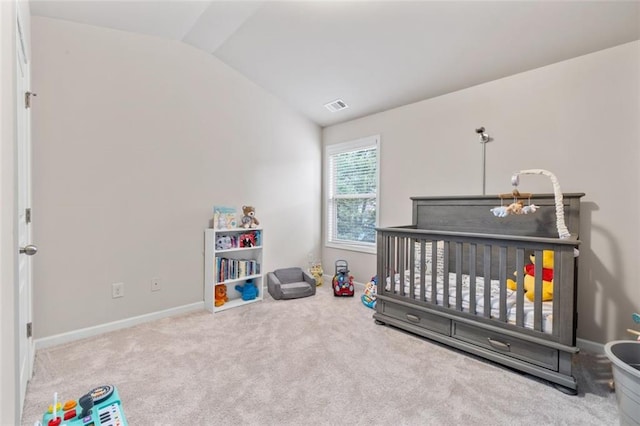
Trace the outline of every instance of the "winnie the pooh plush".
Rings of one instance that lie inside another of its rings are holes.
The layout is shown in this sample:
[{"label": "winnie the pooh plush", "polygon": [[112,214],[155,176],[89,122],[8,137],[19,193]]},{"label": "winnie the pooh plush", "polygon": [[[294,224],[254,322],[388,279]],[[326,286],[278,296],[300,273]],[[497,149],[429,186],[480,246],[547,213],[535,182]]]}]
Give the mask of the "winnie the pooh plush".
[{"label": "winnie the pooh plush", "polygon": [[255,208],[251,206],[243,206],[242,208],[243,212],[243,216],[241,222],[242,228],[254,228],[258,226],[259,222],[255,216]]},{"label": "winnie the pooh plush", "polygon": [[216,285],[215,286],[215,298],[214,305],[217,307],[224,305],[224,303],[228,301],[227,292],[227,288],[225,284],[218,284]]},{"label": "winnie the pooh plush", "polygon": [[[553,300],[553,279],[554,257],[554,252],[550,250],[543,250],[542,261],[543,259],[542,282],[542,301],[549,301]],[[531,264],[525,265],[524,272],[524,286],[525,294],[528,300],[534,301],[535,295],[535,255],[530,255]],[[508,278],[507,283],[508,288],[515,291],[517,287],[515,281]]]},{"label": "winnie the pooh plush", "polygon": [[316,282],[316,286],[318,286],[322,285],[323,281],[323,269],[321,263],[318,261],[313,263],[309,269],[309,273],[313,276]]}]

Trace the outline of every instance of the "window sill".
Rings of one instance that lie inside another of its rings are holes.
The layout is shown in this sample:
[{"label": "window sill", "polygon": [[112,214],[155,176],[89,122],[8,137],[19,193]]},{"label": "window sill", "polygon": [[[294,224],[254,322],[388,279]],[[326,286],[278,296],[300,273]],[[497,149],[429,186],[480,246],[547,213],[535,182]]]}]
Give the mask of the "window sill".
[{"label": "window sill", "polygon": [[344,243],[337,243],[327,242],[324,247],[343,250],[353,251],[370,254],[376,254],[377,250],[376,245],[367,246],[354,244]]}]

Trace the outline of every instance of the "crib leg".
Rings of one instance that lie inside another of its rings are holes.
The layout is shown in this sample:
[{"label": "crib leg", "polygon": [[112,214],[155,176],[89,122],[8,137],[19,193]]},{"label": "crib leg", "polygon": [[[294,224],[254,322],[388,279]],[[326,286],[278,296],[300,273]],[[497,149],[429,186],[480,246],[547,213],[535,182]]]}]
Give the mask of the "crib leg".
[{"label": "crib leg", "polygon": [[553,384],[556,389],[565,394],[573,396],[577,395],[578,393],[577,389],[573,389],[557,384]]}]

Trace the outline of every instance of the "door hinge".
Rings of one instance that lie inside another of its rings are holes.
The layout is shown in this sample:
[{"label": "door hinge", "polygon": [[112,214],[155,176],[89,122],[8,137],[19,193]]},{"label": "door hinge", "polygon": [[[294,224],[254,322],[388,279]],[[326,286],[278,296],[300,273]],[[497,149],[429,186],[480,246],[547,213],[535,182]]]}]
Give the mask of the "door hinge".
[{"label": "door hinge", "polygon": [[24,99],[25,107],[27,109],[31,107],[31,96],[37,96],[37,94],[33,92],[28,91],[26,92],[25,93],[25,101]]},{"label": "door hinge", "polygon": [[27,208],[26,210],[25,208],[25,220],[26,224],[30,224],[31,222],[31,208]]},{"label": "door hinge", "polygon": [[30,322],[26,324],[27,339],[32,337],[32,322]]}]

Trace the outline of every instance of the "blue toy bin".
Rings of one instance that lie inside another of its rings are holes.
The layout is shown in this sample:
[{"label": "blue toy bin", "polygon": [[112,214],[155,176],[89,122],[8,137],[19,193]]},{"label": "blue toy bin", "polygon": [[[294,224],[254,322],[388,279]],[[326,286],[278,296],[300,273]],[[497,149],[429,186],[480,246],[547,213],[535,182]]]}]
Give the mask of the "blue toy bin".
[{"label": "blue toy bin", "polygon": [[621,340],[609,342],[605,346],[605,354],[612,363],[612,368],[615,386],[615,390],[621,425],[640,425],[640,341]]}]

